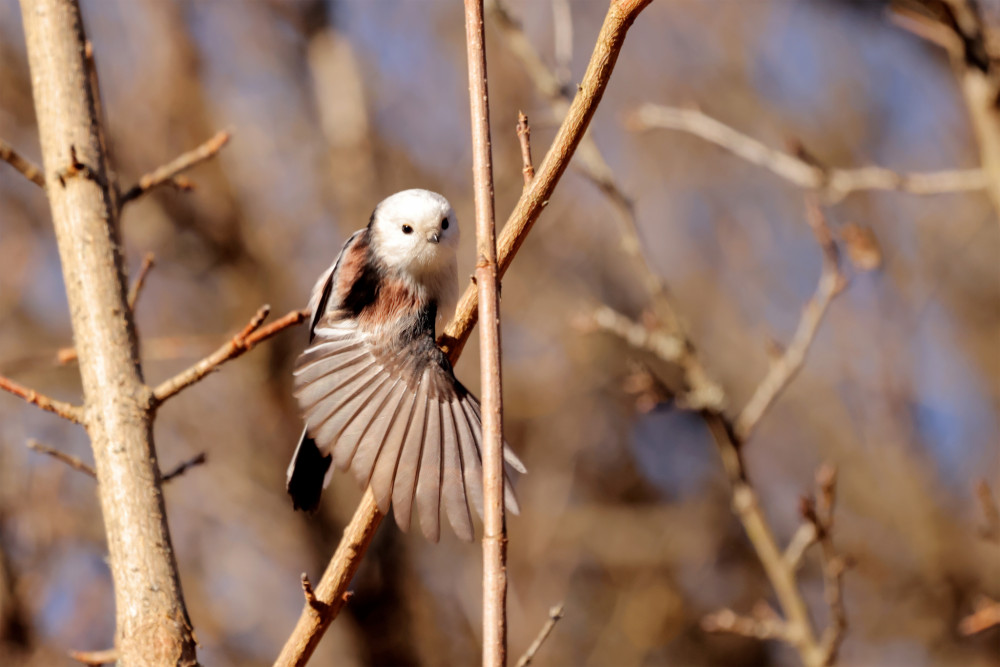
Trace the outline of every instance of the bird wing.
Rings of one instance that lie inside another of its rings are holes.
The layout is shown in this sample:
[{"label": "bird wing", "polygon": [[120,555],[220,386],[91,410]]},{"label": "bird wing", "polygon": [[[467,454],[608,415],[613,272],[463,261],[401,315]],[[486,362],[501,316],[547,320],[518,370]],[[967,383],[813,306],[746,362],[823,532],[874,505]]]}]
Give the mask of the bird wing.
[{"label": "bird wing", "polygon": [[[480,407],[477,400],[458,382],[445,355],[435,346],[431,330],[403,326],[399,335],[378,334],[360,327],[356,319],[323,317],[314,328],[312,344],[299,358],[294,373],[294,391],[305,417],[307,430],[323,454],[332,455],[335,466],[351,472],[363,487],[370,484],[381,512],[387,513],[391,503],[400,529],[408,530],[414,505],[423,534],[432,541],[439,540],[441,507],[457,535],[467,541],[473,538],[470,503],[482,518],[483,510]],[[519,510],[509,479],[511,469],[524,473],[524,466],[505,443],[505,502],[510,512],[517,514]]]}]

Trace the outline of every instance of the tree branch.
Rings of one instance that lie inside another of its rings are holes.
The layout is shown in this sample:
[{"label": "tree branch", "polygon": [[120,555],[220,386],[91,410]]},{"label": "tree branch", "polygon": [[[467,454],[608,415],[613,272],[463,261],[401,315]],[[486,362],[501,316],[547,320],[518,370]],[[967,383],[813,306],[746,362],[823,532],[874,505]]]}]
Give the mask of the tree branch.
[{"label": "tree branch", "polygon": [[528,118],[524,113],[519,111],[518,114],[518,122],[516,128],[516,133],[519,140],[523,166],[522,171],[524,182],[524,187],[527,188],[534,177],[534,169],[531,152],[530,137],[530,127],[528,122]]},{"label": "tree branch", "polygon": [[517,667],[527,667],[533,660],[538,651],[554,629],[556,624],[562,617],[564,613],[564,603],[560,603],[550,608],[548,618],[535,639],[516,663]]},{"label": "tree branch", "polygon": [[153,391],[153,400],[155,405],[159,405],[189,386],[203,379],[223,363],[237,358],[250,350],[258,343],[292,326],[299,324],[308,317],[308,312],[303,310],[293,311],[266,327],[262,326],[270,311],[270,307],[266,305],[260,308],[243,329],[210,355],[173,377],[159,384]]},{"label": "tree branch", "polygon": [[839,253],[823,213],[814,198],[807,197],[807,217],[823,253],[822,271],[814,295],[807,304],[791,341],[783,353],[771,361],[769,371],[758,385],[750,399],[733,424],[738,439],[745,442],[750,436],[764,414],[798,373],[804,364],[806,354],[814,339],[824,316],[833,300],[844,288],[846,280],[840,269]]},{"label": "tree branch", "polygon": [[[614,0],[608,10],[587,69],[575,99],[530,187],[524,192],[502,231],[498,243],[498,277],[502,277],[551,195],[580,142],[605,90],[629,28],[639,14],[652,0]],[[381,520],[372,492],[368,488],[316,590],[316,597],[330,605],[326,613],[316,615],[308,604],[275,663],[276,667],[305,665],[323,634],[343,605],[343,595]],[[476,322],[478,297],[476,287],[470,286],[462,297],[454,318],[438,341],[452,363],[457,361],[464,343]]]},{"label": "tree branch", "polygon": [[[76,0],[20,0],[46,179],[50,185],[46,190],[52,214],[79,361],[87,417],[86,424],[92,445],[115,596],[116,624],[115,644],[121,664],[195,664],[197,659],[194,639],[181,588],[159,481],[150,412],[151,393],[142,380],[132,313],[128,306],[118,230],[118,205],[106,171],[107,160],[98,131],[100,124],[88,72],[82,16]],[[52,179],[61,174],[58,188]]]},{"label": "tree branch", "polygon": [[465,0],[464,4],[472,136],[473,174],[477,248],[476,283],[479,298],[480,366],[482,401],[482,457],[484,498],[483,569],[483,667],[505,667],[507,660],[506,570],[507,540],[504,506],[502,374],[500,332],[499,287],[494,211],[492,160],[490,131],[488,80],[482,0]]},{"label": "tree branch", "polygon": [[2,139],[0,139],[0,160],[5,161],[30,181],[43,188],[45,187],[45,178],[41,169],[19,154],[15,149]]},{"label": "tree branch", "polygon": [[149,272],[155,264],[155,255],[151,252],[147,252],[144,257],[141,267],[132,286],[129,291],[127,302],[130,309],[134,312],[137,301]]},{"label": "tree branch", "polygon": [[163,483],[169,482],[179,477],[184,474],[190,469],[197,466],[207,463],[207,454],[202,452],[187,460],[183,461],[168,472],[163,474],[161,479]]},{"label": "tree branch", "polygon": [[4,376],[0,376],[0,389],[19,397],[43,410],[53,413],[71,422],[79,424],[84,424],[84,411],[82,407],[56,400],[25,387]]},{"label": "tree branch", "polygon": [[227,143],[231,137],[231,133],[227,131],[221,131],[196,148],[181,155],[172,161],[141,177],[138,183],[125,192],[120,199],[120,205],[122,206],[140,197],[156,187],[170,183],[182,189],[190,189],[192,184],[182,181],[178,182],[176,177],[183,172],[215,156]]},{"label": "tree branch", "polygon": [[93,478],[97,479],[97,473],[93,467],[85,463],[78,458],[56,449],[43,444],[38,441],[33,439],[29,439],[26,444],[28,448],[40,453],[47,455],[67,465],[73,469],[83,473]]},{"label": "tree branch", "polygon": [[869,190],[884,190],[899,191],[917,195],[929,195],[983,190],[989,186],[986,175],[982,169],[951,170],[931,172],[899,173],[885,168],[873,166],[850,169],[823,167],[796,155],[772,148],[755,139],[728,126],[698,110],[646,104],[638,108],[630,118],[628,125],[634,130],[665,129],[683,131],[715,144],[753,164],[767,169],[798,187],[822,191],[832,200],[838,200],[854,192]]}]

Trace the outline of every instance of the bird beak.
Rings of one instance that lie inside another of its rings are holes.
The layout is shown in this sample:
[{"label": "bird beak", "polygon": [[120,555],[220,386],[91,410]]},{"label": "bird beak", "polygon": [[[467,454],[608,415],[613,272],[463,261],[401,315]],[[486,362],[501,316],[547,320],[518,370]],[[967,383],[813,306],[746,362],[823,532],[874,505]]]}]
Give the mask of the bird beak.
[{"label": "bird beak", "polygon": [[435,232],[428,235],[427,239],[430,243],[437,244],[440,242],[440,233]]}]

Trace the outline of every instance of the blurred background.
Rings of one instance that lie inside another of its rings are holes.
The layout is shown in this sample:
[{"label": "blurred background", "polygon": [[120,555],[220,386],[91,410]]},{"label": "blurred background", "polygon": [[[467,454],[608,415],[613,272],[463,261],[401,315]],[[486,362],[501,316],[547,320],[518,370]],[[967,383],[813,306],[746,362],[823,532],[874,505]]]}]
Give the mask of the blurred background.
[{"label": "blurred background", "polygon": [[[148,251],[157,258],[136,310],[147,382],[160,382],[216,348],[266,302],[276,315],[304,306],[313,282],[381,198],[409,186],[441,191],[465,223],[459,269],[463,287],[475,263],[464,25],[460,4],[438,0],[83,0],[83,11],[99,69],[114,165],[124,186],[225,128],[235,136],[217,158],[188,173],[196,191],[159,190],[128,206],[121,225],[131,275]],[[520,656],[557,602],[565,600],[565,616],[537,657],[538,665],[794,665],[798,656],[783,644],[704,632],[700,619],[721,606],[744,612],[774,594],[735,516],[718,454],[700,418],[635,394],[635,369],[652,362],[645,353],[579,324],[601,304],[640,319],[649,298],[622,243],[619,212],[598,188],[571,167],[504,280],[503,329],[507,437],[530,471],[517,486],[523,515],[509,519],[510,655]],[[1000,227],[986,192],[926,197],[887,192],[854,194],[826,209],[835,230],[853,222],[873,231],[883,254],[881,269],[857,275],[829,311],[800,376],[765,417],[745,452],[748,468],[781,545],[799,526],[798,503],[820,462],[833,460],[841,470],[834,542],[856,563],[844,585],[850,627],[840,655],[844,665],[1000,665],[1000,627],[966,638],[955,629],[980,594],[1000,597],[1000,545],[978,536],[982,515],[973,490],[978,477],[1000,487]],[[669,286],[687,328],[735,412],[767,371],[769,340],[788,341],[819,277],[821,256],[805,220],[801,190],[689,134],[631,131],[624,120],[641,103],[692,105],[773,147],[797,139],[825,164],[915,171],[978,167],[979,157],[966,108],[945,52],[889,23],[881,0],[657,0],[633,27],[592,128],[597,144],[635,206],[644,254]],[[317,580],[361,494],[352,479],[338,473],[315,517],[294,512],[284,490],[285,469],[301,427],[290,388],[291,366],[307,333],[290,329],[172,401],[158,414],[155,436],[163,469],[205,451],[207,462],[166,485],[166,499],[184,590],[205,665],[270,665],[302,610],[301,571]],[[113,640],[113,598],[94,480],[24,447],[30,437],[92,462],[84,431],[7,395],[0,395],[0,664],[73,665],[65,651],[108,648]],[[470,665],[479,662],[481,552],[447,534],[434,546],[385,522],[355,581],[355,594],[320,646],[314,665]],[[0,373],[60,399],[80,401],[78,368],[55,357],[73,338],[45,193],[0,163]],[[521,164],[514,126],[519,108],[529,115],[537,164],[560,121],[492,20],[487,27],[498,223],[504,221],[521,191]],[[572,87],[583,75],[607,2],[513,0],[508,5],[546,65]],[[0,0],[0,136],[37,163],[40,159],[18,3]],[[819,628],[827,622],[818,556],[810,551],[799,580]],[[479,390],[476,335],[456,368],[461,381]],[[984,0],[985,12],[996,22],[1000,6]]]}]

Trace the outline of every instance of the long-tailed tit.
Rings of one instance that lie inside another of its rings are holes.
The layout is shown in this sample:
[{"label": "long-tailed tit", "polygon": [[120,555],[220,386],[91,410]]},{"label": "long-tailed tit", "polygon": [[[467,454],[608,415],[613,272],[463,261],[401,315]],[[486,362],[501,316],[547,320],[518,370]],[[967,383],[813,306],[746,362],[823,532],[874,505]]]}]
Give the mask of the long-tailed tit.
[{"label": "long-tailed tit", "polygon": [[[474,537],[469,504],[483,517],[480,405],[455,377],[449,361],[434,343],[437,315],[451,315],[457,296],[456,252],[460,235],[455,213],[444,196],[417,188],[392,195],[377,205],[367,226],[350,236],[333,265],[319,279],[310,298],[310,344],[295,364],[294,389],[307,425],[288,469],[287,488],[297,509],[314,510],[332,474],[331,461],[341,470],[349,469],[362,486],[370,485],[381,512],[387,513],[391,502],[399,528],[408,530],[414,504],[424,536],[433,541],[439,540],[442,505],[455,534],[467,541]],[[515,515],[519,508],[509,483],[510,468],[523,473],[524,466],[505,443],[505,503]]]}]

